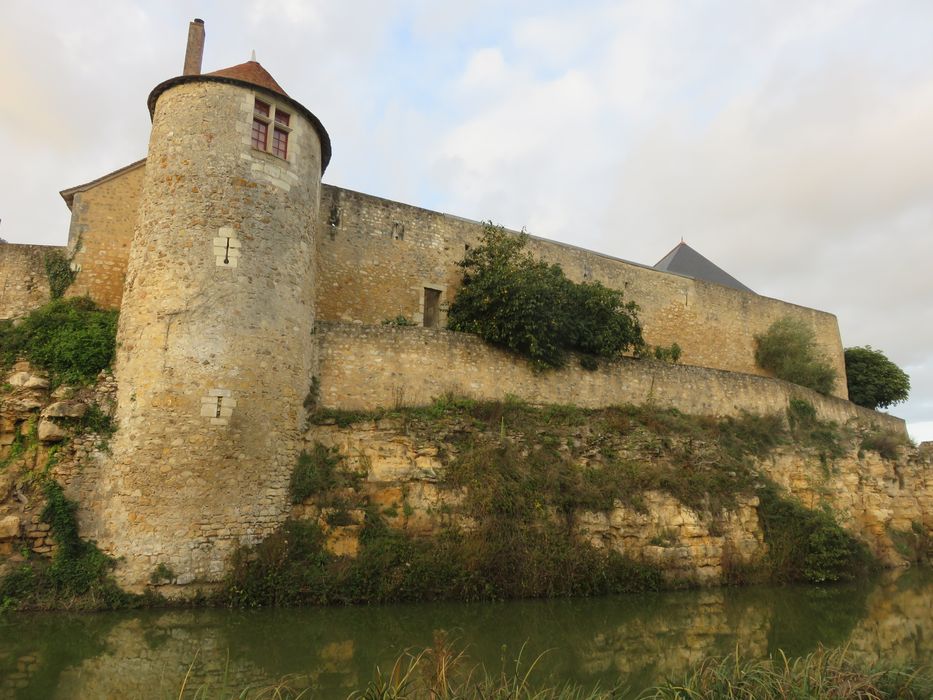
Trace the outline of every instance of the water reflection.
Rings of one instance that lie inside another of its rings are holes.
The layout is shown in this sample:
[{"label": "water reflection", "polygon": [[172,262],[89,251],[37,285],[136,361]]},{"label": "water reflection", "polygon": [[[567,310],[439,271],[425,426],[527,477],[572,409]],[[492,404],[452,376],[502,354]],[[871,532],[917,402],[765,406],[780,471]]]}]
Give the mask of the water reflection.
[{"label": "water reflection", "polygon": [[339,698],[368,681],[376,664],[385,666],[407,648],[431,645],[435,630],[442,630],[468,648],[470,659],[495,670],[522,650],[528,662],[547,650],[540,668],[554,679],[613,685],[619,678],[636,690],[682,671],[705,656],[731,653],[737,646],[746,657],[763,657],[782,648],[790,655],[806,654],[819,645],[848,644],[852,654],[876,662],[933,662],[933,572],[916,570],[870,583],[835,587],[721,589],[569,601],[525,601],[497,604],[441,604],[239,612],[211,610],[82,615],[49,614],[12,617],[0,625],[0,698],[145,697],[174,697],[193,659],[192,684],[238,688],[251,683],[268,683],[290,673],[319,690],[314,696]]}]

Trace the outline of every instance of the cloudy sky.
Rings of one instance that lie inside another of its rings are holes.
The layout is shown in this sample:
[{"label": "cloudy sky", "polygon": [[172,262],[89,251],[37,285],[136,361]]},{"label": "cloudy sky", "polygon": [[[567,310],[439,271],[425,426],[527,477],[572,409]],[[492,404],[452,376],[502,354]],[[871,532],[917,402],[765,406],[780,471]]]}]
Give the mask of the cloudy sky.
[{"label": "cloudy sky", "polygon": [[509,227],[652,265],[682,238],[757,292],[837,314],[845,346],[872,344],[909,372],[913,386],[911,401],[892,410],[908,420],[913,437],[933,440],[933,3],[924,0],[595,1],[265,0],[208,1],[48,0],[4,4],[0,35],[0,220],[0,236],[12,242],[65,244],[69,214],[57,193],[145,156],[149,125],[146,98],[153,85],[181,72],[188,21],[197,15],[206,21],[205,71],[244,62],[253,50],[282,86],[319,116],[331,135],[335,151],[325,182]]}]

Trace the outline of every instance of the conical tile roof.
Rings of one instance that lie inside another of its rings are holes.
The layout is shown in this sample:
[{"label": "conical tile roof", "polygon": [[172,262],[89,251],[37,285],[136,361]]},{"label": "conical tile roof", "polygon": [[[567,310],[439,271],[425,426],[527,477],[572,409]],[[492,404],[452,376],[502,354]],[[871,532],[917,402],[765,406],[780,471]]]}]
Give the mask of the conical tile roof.
[{"label": "conical tile roof", "polygon": [[228,78],[259,86],[288,97],[285,91],[260,63],[251,60],[247,62],[205,74],[203,75]]}]

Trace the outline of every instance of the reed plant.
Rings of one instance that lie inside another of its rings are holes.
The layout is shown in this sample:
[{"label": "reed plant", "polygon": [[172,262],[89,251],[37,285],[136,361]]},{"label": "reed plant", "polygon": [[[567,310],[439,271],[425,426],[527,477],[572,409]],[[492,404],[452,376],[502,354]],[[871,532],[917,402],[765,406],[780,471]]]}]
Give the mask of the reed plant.
[{"label": "reed plant", "polygon": [[785,700],[798,698],[812,700],[927,700],[933,696],[933,679],[922,675],[917,669],[871,668],[854,662],[846,648],[821,648],[803,657],[789,658],[781,651],[777,657],[766,660],[743,659],[738,649],[726,657],[705,659],[678,681],[671,681],[642,693],[638,700]]},{"label": "reed plant", "polygon": [[[766,660],[744,659],[738,649],[729,656],[706,658],[679,680],[670,681],[637,694],[626,687],[602,688],[555,682],[548,676],[546,652],[529,663],[522,659],[524,648],[513,662],[504,663],[499,673],[491,673],[481,665],[472,665],[462,647],[441,633],[436,635],[432,646],[418,651],[408,650],[385,669],[377,666],[367,685],[347,695],[347,700],[620,700],[625,697],[646,700],[927,700],[933,696],[933,680],[916,669],[872,668],[856,663],[845,648],[820,648],[804,657],[790,658],[780,652],[777,657]],[[251,686],[239,691],[188,687],[190,669],[178,697],[193,697],[199,700],[292,700],[315,697],[313,689],[296,689],[292,678],[266,686]]]}]

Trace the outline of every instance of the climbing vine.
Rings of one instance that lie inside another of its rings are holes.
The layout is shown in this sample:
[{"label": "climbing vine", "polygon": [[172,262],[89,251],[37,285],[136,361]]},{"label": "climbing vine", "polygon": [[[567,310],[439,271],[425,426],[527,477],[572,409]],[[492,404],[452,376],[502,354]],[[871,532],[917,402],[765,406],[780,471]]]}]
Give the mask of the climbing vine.
[{"label": "climbing vine", "polygon": [[76,273],[71,267],[71,260],[59,251],[52,251],[45,254],[45,266],[50,288],[51,296],[52,300],[61,298],[70,285],[75,281]]}]

